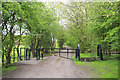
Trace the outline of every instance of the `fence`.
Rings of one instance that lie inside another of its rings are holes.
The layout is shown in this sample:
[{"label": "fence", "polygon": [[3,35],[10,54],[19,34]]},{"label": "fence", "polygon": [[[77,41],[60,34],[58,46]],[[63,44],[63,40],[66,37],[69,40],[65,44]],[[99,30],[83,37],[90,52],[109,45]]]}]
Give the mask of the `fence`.
[{"label": "fence", "polygon": [[[10,63],[14,63],[18,61],[26,60],[30,60],[32,57],[36,57],[36,60],[40,60],[42,57],[42,61],[43,59],[44,54],[42,53],[47,53],[45,54],[50,53],[48,54],[54,53],[58,53],[60,57],[61,55],[61,53],[65,53],[67,54],[67,59],[68,57],[68,55],[71,53],[75,53],[76,60],[77,58],[79,61],[83,58],[80,58],[80,47],[78,43],[77,49],[73,49],[63,48],[44,48],[40,49],[39,47],[39,49],[35,49],[35,56],[33,56],[30,48],[23,48],[17,49],[19,48],[13,48],[13,49],[10,56],[10,61],[9,59]],[[97,49],[97,56],[101,59],[99,60],[103,60],[103,52],[100,44],[99,46],[98,44]],[[6,62],[7,54],[6,56],[3,52],[2,57],[2,63],[3,67]],[[120,54],[120,53],[109,53],[109,55],[114,54]],[[63,52],[60,51],[62,50],[66,50],[66,52],[63,51]],[[68,52],[71,50],[72,50],[72,52]],[[57,52],[55,51],[53,50],[57,50]],[[18,54],[17,52],[18,49]]]},{"label": "fence", "polygon": [[[73,49],[61,48],[44,48],[40,49],[39,47],[39,49],[35,49],[35,56],[33,56],[30,48],[18,48],[20,49],[16,48],[12,48],[14,49],[11,51],[10,57],[10,61],[9,59],[11,65],[11,63],[13,63],[24,60],[29,60],[34,57],[37,59],[35,60],[40,60],[42,57],[42,61],[43,59],[44,54],[42,53],[47,53],[45,54],[50,53],[48,54],[54,53],[58,53],[60,57],[61,55],[61,53],[67,53],[67,59],[69,54],[70,53],[76,53],[77,49]],[[3,52],[2,57],[2,63],[3,67],[6,62],[7,58],[5,54]],[[68,52],[61,52],[61,50],[65,50]],[[69,50],[73,50],[73,52],[69,52]],[[58,50],[58,52],[53,51],[55,50]],[[17,51],[18,49],[18,53]]]},{"label": "fence", "polygon": [[[9,64],[13,63],[24,60],[29,60],[33,57],[31,51],[31,49],[29,48],[18,48],[20,49],[16,48],[13,48],[11,52],[10,56],[9,60],[10,58],[9,63]],[[3,67],[6,62],[7,60],[7,56],[6,53],[5,55],[3,51],[2,58],[2,63]],[[37,48],[35,51],[37,52]],[[18,53],[17,51],[18,49]],[[39,53],[40,53],[40,52],[39,51]],[[39,57],[40,59],[40,56]]]}]

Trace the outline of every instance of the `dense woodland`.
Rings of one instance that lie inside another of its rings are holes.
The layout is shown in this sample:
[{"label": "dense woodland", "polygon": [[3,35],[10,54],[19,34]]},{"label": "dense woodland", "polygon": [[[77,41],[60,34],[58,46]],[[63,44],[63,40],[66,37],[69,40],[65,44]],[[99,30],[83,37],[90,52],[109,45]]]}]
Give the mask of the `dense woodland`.
[{"label": "dense woodland", "polygon": [[[12,48],[16,47],[18,48],[17,52],[19,53],[19,47],[21,44],[32,49],[32,53],[35,54],[35,48],[43,48],[53,47],[53,44],[52,39],[56,38],[59,45],[59,47],[63,47],[64,44],[73,48],[76,48],[78,43],[80,46],[81,52],[90,52],[96,50],[96,46],[101,43],[103,51],[113,51],[120,52],[120,13],[119,15],[120,9],[120,2],[70,2],[66,3],[62,2],[58,3],[50,2],[49,3],[45,2],[46,3],[40,2],[3,2],[2,5],[2,26],[2,50],[4,54],[6,54],[7,63],[9,63],[11,51],[12,51]],[[18,44],[16,46],[16,42],[17,40]]]}]

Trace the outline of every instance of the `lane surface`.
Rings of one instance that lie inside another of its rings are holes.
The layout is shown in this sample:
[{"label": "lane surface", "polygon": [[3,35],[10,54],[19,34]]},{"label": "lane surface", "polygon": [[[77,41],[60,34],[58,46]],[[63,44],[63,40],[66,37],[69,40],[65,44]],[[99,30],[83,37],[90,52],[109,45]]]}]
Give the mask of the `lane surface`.
[{"label": "lane surface", "polygon": [[73,61],[72,58],[73,54],[69,54],[69,57],[68,58],[70,59],[64,58],[63,57],[67,57],[67,54],[63,53],[61,55],[62,57],[58,57],[57,54],[58,56],[57,52],[55,55],[57,56],[51,56],[43,58],[46,60],[41,61],[43,60],[35,60],[34,58],[30,60],[26,61],[23,61],[16,63],[16,66],[20,66],[18,67],[20,68],[12,72],[6,76],[3,77],[8,78],[91,78],[91,75],[90,77],[89,72],[85,71],[85,72],[81,70],[86,68],[82,67],[76,65]]}]

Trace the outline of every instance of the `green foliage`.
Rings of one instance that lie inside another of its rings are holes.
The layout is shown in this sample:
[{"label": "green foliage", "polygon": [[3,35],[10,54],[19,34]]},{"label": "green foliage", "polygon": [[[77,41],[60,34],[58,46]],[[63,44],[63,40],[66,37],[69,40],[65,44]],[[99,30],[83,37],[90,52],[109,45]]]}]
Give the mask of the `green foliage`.
[{"label": "green foliage", "polygon": [[57,33],[58,34],[57,37],[57,41],[59,45],[60,48],[63,48],[64,43],[66,42],[66,38],[65,31],[63,27],[62,25]]},{"label": "green foliage", "polygon": [[62,18],[66,20],[67,25],[64,26],[69,30],[65,33],[69,34],[69,37],[71,38],[67,38],[67,43],[69,42],[71,43],[71,47],[75,48],[78,45],[76,44],[80,44],[81,51],[85,52],[89,51],[96,50],[96,45],[101,43],[103,50],[108,49],[113,50],[117,49],[118,53],[120,51],[119,47],[119,33],[120,29],[119,22],[119,14],[120,8],[119,10],[120,3],[118,2],[91,2],[93,3],[88,2],[82,3],[83,2],[78,2],[72,3],[74,2],[68,2],[67,5],[63,3],[58,3],[59,5],[58,7],[60,8],[59,12],[63,11],[62,16],[63,14]]},{"label": "green foliage", "polygon": [[95,34],[98,39],[97,43],[99,43],[103,45],[102,47],[104,48],[107,47],[111,46],[111,48],[109,49],[113,50],[118,49],[116,50],[120,49],[117,47],[119,47],[118,42],[119,44],[119,38],[118,33],[120,29],[119,26],[119,22],[118,18],[119,12],[118,14],[119,9],[118,7],[119,3],[115,2],[111,3],[112,2],[101,2],[103,3],[99,3],[95,4],[97,3],[92,3],[92,5],[96,8],[90,7],[89,10],[90,13],[93,9],[95,12],[91,13],[91,15],[97,13],[96,16],[95,14],[93,18],[92,16],[90,21],[91,23],[90,25],[94,26],[92,28]]},{"label": "green foliage", "polygon": [[[18,47],[19,47],[21,43],[26,47],[30,47],[34,50],[35,47],[39,48],[44,47],[51,47],[52,42],[52,38],[56,37],[56,33],[58,32],[59,23],[57,21],[58,18],[53,11],[54,10],[45,3],[41,2],[3,2],[2,5],[2,17],[3,21],[2,28],[2,39],[4,55],[5,53],[7,58],[9,61],[11,51],[14,46],[18,45]],[[17,45],[16,43],[17,41]]]}]

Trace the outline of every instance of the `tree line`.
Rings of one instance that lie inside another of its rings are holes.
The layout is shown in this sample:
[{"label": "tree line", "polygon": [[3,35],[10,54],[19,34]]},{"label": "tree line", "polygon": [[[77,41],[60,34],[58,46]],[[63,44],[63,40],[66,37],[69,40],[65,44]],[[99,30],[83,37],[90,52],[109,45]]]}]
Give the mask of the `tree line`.
[{"label": "tree line", "polygon": [[[44,2],[46,3],[40,2],[2,2],[2,11],[1,9],[2,17],[2,25],[1,23],[2,29],[2,38],[1,36],[2,42],[2,51],[6,56],[7,61],[6,64],[10,63],[10,56],[12,49],[16,46],[15,42],[17,41],[17,52],[19,55],[19,48],[21,43],[24,42],[26,47],[30,47],[32,50],[32,54],[35,55],[35,48],[39,48],[46,47],[44,48],[53,47],[53,44],[52,39],[53,39],[57,38],[60,48],[62,48],[64,44],[71,47],[76,48],[78,43],[79,45],[80,43],[81,52],[91,52],[91,51],[96,49],[96,45],[101,44],[104,51],[108,51],[115,50],[120,53],[120,25],[119,27],[120,21],[120,13],[119,15],[120,9],[120,2],[66,2],[68,3],[60,2],[48,2],[50,3]],[[25,39],[23,42],[23,35],[25,35]]]},{"label": "tree line", "polygon": [[[101,44],[104,52],[109,52],[115,50],[118,52],[120,52],[120,2],[70,2],[66,3],[62,2],[60,2],[55,6],[59,7],[59,16],[63,19],[66,24],[64,25],[66,30],[67,30],[66,33],[67,39],[66,44],[67,44],[75,48],[77,44],[80,44],[81,48],[80,46],[82,52],[90,52],[93,50],[95,50],[97,45],[100,44]],[[64,39],[66,39],[65,37]]]}]

